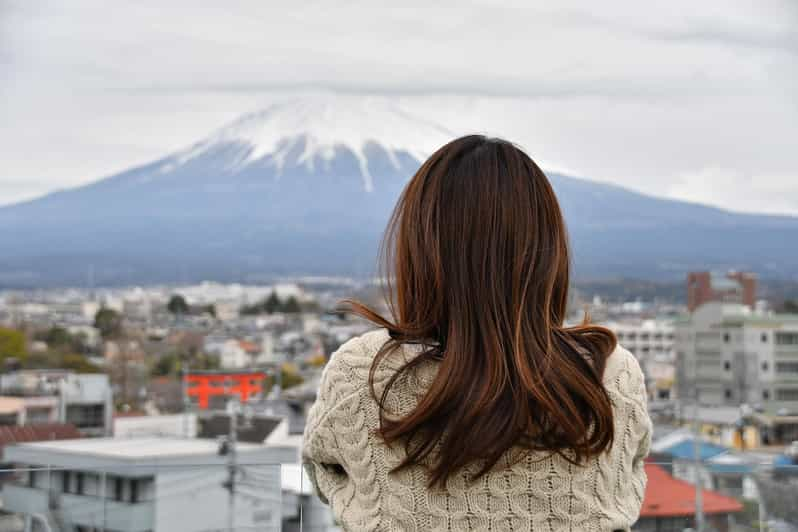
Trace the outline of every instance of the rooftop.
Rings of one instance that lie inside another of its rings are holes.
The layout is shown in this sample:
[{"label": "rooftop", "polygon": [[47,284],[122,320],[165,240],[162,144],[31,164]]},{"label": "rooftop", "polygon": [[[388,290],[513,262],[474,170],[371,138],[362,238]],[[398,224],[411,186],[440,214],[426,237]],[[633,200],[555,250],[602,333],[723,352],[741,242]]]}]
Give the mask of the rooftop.
[{"label": "rooftop", "polygon": [[[87,455],[97,457],[136,460],[152,458],[162,459],[172,457],[208,455],[217,455],[219,446],[215,440],[203,439],[188,439],[172,437],[151,437],[149,438],[103,438],[79,439],[55,441],[45,441],[23,444],[30,450],[49,452],[65,453],[75,455]],[[237,448],[238,453],[263,449],[261,445],[238,443]]]},{"label": "rooftop", "polygon": [[[644,500],[640,515],[641,518],[690,516],[695,514],[695,503],[696,487],[688,482],[676,479],[667,473],[667,471],[658,465],[647,463],[645,468],[648,479],[646,487]],[[743,508],[741,504],[733,498],[724,496],[709,490],[702,490],[703,509],[705,514],[721,514],[742,512]]]}]

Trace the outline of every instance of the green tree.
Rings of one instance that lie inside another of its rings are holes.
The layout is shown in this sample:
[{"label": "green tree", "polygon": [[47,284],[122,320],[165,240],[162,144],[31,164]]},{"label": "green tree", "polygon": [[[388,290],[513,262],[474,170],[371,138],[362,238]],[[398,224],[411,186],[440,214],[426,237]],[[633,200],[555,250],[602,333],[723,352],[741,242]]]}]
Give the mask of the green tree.
[{"label": "green tree", "polygon": [[785,300],[782,307],[783,312],[793,314],[798,314],[798,301],[794,300]]},{"label": "green tree", "polygon": [[283,307],[283,312],[290,313],[297,313],[301,312],[301,308],[297,300],[294,296],[290,296],[286,301]]},{"label": "green tree", "polygon": [[154,376],[160,376],[175,375],[180,372],[181,364],[180,356],[176,353],[167,353],[159,358],[152,367],[151,374]]},{"label": "green tree", "polygon": [[59,367],[65,369],[69,369],[77,372],[78,373],[100,373],[101,369],[97,366],[89,361],[86,356],[78,353],[68,353],[63,355],[62,355]]},{"label": "green tree", "polygon": [[4,362],[6,359],[13,358],[23,362],[28,356],[25,334],[21,332],[13,329],[3,328],[0,327],[0,362]]},{"label": "green tree", "polygon": [[282,388],[285,390],[301,384],[304,382],[304,378],[300,375],[292,371],[287,371],[283,368],[281,377],[282,381]]},{"label": "green tree", "polygon": [[46,343],[49,349],[77,353],[87,353],[89,350],[85,333],[72,334],[63,327],[54,326],[46,330],[40,330],[34,334],[34,339]]},{"label": "green tree", "polygon": [[94,327],[98,329],[104,340],[121,336],[122,332],[122,317],[117,311],[102,306],[97,312],[95,316]]},{"label": "green tree", "polygon": [[85,355],[77,353],[67,353],[56,351],[48,351],[32,353],[28,356],[23,365],[27,369],[69,369],[81,373],[97,373],[101,372],[101,368],[90,362]]},{"label": "green tree", "polygon": [[265,312],[270,314],[276,312],[282,311],[283,304],[276,292],[272,291],[262,304],[262,307]]},{"label": "green tree", "polygon": [[186,300],[181,294],[176,294],[172,295],[167,305],[167,309],[171,314],[178,315],[183,315],[188,313],[190,309],[188,304]]}]

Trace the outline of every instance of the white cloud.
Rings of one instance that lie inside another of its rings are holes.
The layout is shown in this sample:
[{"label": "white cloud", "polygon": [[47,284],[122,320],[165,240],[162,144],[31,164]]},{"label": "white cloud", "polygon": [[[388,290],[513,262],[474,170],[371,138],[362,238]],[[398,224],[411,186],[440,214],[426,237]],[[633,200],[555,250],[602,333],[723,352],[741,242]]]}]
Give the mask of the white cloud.
[{"label": "white cloud", "polygon": [[35,2],[0,0],[0,117],[0,205],[21,197],[9,183],[35,179],[24,194],[87,182],[185,146],[239,114],[257,109],[288,93],[315,88],[396,94],[411,108],[456,130],[483,130],[503,134],[527,147],[542,163],[659,195],[685,189],[702,201],[751,211],[768,202],[752,199],[772,193],[771,204],[781,203],[780,190],[754,192],[755,182],[741,185],[752,190],[736,199],[680,183],[695,169],[719,166],[788,186],[798,162],[793,139],[798,137],[798,48],[794,31],[798,13],[792,0],[673,2],[657,4],[621,0],[604,2],[599,16],[584,2],[481,2],[405,3],[395,7],[364,0],[344,2],[233,1],[222,3],[187,0],[123,2],[110,10],[102,0]]},{"label": "white cloud", "polygon": [[717,167],[709,167],[681,175],[676,183],[670,186],[668,195],[675,199],[722,205],[734,210],[749,212],[798,215],[798,172],[790,176],[772,176],[745,174],[733,169]]}]

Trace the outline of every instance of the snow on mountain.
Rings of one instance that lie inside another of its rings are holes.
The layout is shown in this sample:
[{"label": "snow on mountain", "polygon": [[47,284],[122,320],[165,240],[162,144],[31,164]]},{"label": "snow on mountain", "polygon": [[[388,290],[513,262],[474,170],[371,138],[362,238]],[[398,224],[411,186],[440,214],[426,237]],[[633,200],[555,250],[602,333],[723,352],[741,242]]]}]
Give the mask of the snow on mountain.
[{"label": "snow on mountain", "polygon": [[[90,264],[99,284],[129,284],[187,279],[246,280],[297,273],[316,275],[372,275],[381,232],[405,184],[428,154],[457,135],[405,111],[388,97],[323,96],[283,102],[243,117],[185,149],[82,187],[56,192],[32,201],[0,207],[0,287],[80,284]],[[791,278],[798,274],[798,249],[784,244],[798,239],[798,218],[747,215],[639,194],[623,188],[549,173],[569,226],[577,275],[597,278],[618,277],[681,279],[685,271],[698,268],[754,270],[771,277]]]},{"label": "snow on mountain", "polygon": [[401,169],[399,155],[404,151],[420,162],[455,135],[444,128],[425,119],[412,115],[387,98],[371,97],[322,96],[296,100],[275,104],[262,111],[246,115],[175,156],[159,170],[165,173],[221,146],[238,146],[236,154],[228,163],[228,169],[235,171],[268,158],[268,162],[279,174],[291,154],[301,145],[301,151],[294,162],[313,172],[318,161],[328,165],[336,156],[337,150],[346,149],[356,157],[365,190],[373,191],[373,179],[367,152],[369,144],[379,145],[385,152],[394,169]]}]

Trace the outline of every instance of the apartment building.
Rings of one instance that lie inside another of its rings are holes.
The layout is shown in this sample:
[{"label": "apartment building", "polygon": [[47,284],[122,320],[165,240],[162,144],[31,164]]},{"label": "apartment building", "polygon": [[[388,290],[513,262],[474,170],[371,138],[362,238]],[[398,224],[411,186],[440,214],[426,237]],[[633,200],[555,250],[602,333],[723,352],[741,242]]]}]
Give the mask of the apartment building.
[{"label": "apartment building", "polygon": [[[0,395],[4,397],[6,421],[16,420],[18,424],[32,423],[38,421],[69,423],[74,424],[84,436],[104,436],[112,433],[113,396],[108,376],[104,374],[80,374],[65,370],[22,370],[6,374],[0,375]],[[21,401],[10,401],[16,397]],[[53,405],[57,409],[53,415]]]},{"label": "apartment building", "polygon": [[231,498],[228,459],[216,441],[162,437],[122,439],[103,438],[27,443],[5,447],[3,461],[16,464],[19,471],[15,481],[4,484],[2,494],[4,511],[23,515],[28,530],[35,532],[50,530],[77,532],[104,530],[119,532],[195,532],[211,530],[247,530],[280,531],[282,522],[281,463],[296,461],[296,449],[240,443],[236,446],[237,467]]},{"label": "apartment building", "polygon": [[603,324],[615,332],[619,343],[637,358],[646,377],[648,391],[652,399],[666,400],[673,397],[672,389],[675,377],[674,362],[675,358],[674,347],[674,326],[672,320],[653,319],[628,320],[609,322]]},{"label": "apartment building", "polygon": [[746,305],[738,303],[711,302],[700,306],[690,315],[676,321],[675,345],[677,360],[677,378],[680,398],[697,398],[699,404],[736,406],[746,404],[761,412],[774,415],[798,415],[798,315],[758,313]]}]

